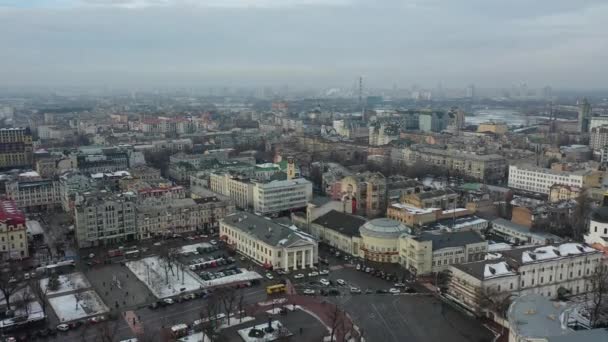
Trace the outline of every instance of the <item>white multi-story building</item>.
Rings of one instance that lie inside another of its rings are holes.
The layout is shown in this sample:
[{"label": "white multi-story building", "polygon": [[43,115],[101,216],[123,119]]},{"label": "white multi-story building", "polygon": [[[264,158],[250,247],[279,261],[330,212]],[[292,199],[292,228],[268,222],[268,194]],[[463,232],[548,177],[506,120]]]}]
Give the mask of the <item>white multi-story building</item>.
[{"label": "white multi-story building", "polygon": [[588,170],[566,171],[558,171],[544,168],[509,165],[508,185],[510,188],[545,194],[549,194],[551,186],[558,184],[581,187],[585,186],[585,176],[593,172]]},{"label": "white multi-story building", "polygon": [[226,173],[219,174],[211,173],[209,180],[209,187],[212,191],[228,197],[233,200],[237,208],[246,209],[253,206],[253,192],[254,184],[249,181],[249,179],[239,177]]},{"label": "white multi-story building", "polygon": [[253,203],[254,211],[261,214],[270,214],[292,209],[305,208],[307,204],[312,198],[312,183],[305,179],[301,178],[292,180],[278,181],[274,181],[263,183],[254,183],[253,190]]},{"label": "white multi-story building", "polygon": [[589,147],[595,150],[599,150],[605,148],[608,143],[608,126],[598,126],[600,127],[595,127],[590,130],[590,134]]},{"label": "white multi-story building", "polygon": [[592,116],[590,119],[589,127],[589,131],[590,131],[594,128],[599,127],[606,125],[608,125],[608,116]]},{"label": "white multi-story building", "polygon": [[220,238],[226,242],[228,247],[235,250],[267,268],[291,270],[310,268],[317,264],[318,256],[318,243],[313,237],[298,230],[278,224],[267,218],[249,213],[238,212],[224,218],[220,223]]},{"label": "white multi-story building", "polygon": [[475,312],[482,314],[484,310],[481,304],[486,293],[503,294],[511,294],[517,296],[532,294],[538,294],[552,298],[557,297],[561,287],[573,295],[585,293],[592,289],[590,277],[602,263],[602,253],[586,245],[577,243],[564,243],[562,244],[529,247],[500,251],[498,258],[476,262],[452,265],[449,269],[451,276],[448,292],[450,297]]},{"label": "white multi-story building", "polygon": [[131,241],[137,239],[137,235],[136,212],[135,208],[136,198],[135,194],[129,193],[115,195],[108,192],[103,191],[92,193],[85,193],[77,200],[78,204],[75,210],[75,224],[77,245],[82,248],[118,243],[125,241]]}]

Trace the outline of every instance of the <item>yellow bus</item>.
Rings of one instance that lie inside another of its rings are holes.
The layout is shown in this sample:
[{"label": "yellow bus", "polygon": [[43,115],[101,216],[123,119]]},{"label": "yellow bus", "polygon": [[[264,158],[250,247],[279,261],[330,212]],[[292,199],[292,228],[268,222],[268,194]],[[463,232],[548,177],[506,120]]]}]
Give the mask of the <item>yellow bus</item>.
[{"label": "yellow bus", "polygon": [[286,286],[283,284],[276,284],[278,285],[273,285],[266,287],[266,291],[268,295],[270,295],[276,293],[282,293],[286,292]]}]

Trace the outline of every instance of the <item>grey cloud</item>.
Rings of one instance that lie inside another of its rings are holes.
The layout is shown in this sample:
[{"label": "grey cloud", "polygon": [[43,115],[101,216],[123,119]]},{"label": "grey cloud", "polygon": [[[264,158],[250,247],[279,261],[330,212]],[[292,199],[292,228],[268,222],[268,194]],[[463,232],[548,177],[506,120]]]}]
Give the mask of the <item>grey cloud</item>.
[{"label": "grey cloud", "polygon": [[[315,0],[292,0],[292,6],[271,6],[274,0],[260,1],[264,6],[245,8],[232,5],[241,2],[233,0],[229,7],[193,6],[178,0],[167,6],[146,6],[126,9],[112,6],[80,6],[70,9],[15,9],[0,11],[0,32],[9,32],[0,37],[0,73],[11,77],[0,79],[0,84],[71,82],[115,84],[162,82],[178,83],[183,82],[254,82],[330,85],[349,85],[357,75],[364,74],[372,85],[424,83],[433,85],[440,81],[457,86],[472,82],[493,87],[527,80],[528,84],[576,87],[603,87],[602,70],[606,70],[607,32],[603,22],[608,15],[608,5],[601,1],[585,1],[545,0],[541,1],[513,0],[506,2],[479,0],[460,1],[442,0],[412,1],[332,1],[327,5]],[[129,5],[128,0],[86,0],[107,4]],[[140,3],[144,0],[131,0],[130,4]]]}]

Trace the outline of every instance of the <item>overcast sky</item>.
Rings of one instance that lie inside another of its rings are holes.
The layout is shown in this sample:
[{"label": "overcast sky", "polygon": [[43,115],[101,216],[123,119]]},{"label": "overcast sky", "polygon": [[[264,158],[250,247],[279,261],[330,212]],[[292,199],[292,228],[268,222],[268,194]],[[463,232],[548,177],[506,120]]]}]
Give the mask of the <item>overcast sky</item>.
[{"label": "overcast sky", "polygon": [[414,83],[429,86],[463,87],[470,83],[483,87],[506,87],[525,81],[531,87],[550,85],[556,88],[604,88],[608,79],[608,1],[603,0],[210,0],[0,0],[0,85],[108,85],[112,86],[217,84],[222,85],[252,84],[348,86],[361,74],[370,86],[408,87]]}]

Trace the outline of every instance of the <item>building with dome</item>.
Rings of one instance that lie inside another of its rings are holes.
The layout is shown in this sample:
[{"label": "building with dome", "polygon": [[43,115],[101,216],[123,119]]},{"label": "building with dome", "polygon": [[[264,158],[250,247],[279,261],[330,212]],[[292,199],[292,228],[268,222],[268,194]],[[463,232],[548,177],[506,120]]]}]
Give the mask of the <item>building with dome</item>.
[{"label": "building with dome", "polygon": [[359,232],[361,236],[360,254],[364,259],[377,262],[394,263],[399,262],[399,237],[404,234],[411,234],[412,232],[410,228],[406,226],[401,222],[386,218],[378,218],[369,221],[359,228]]},{"label": "building with dome", "polygon": [[594,247],[604,251],[608,251],[608,206],[603,206],[594,209],[590,216],[589,225],[589,232],[585,236],[585,242]]}]

